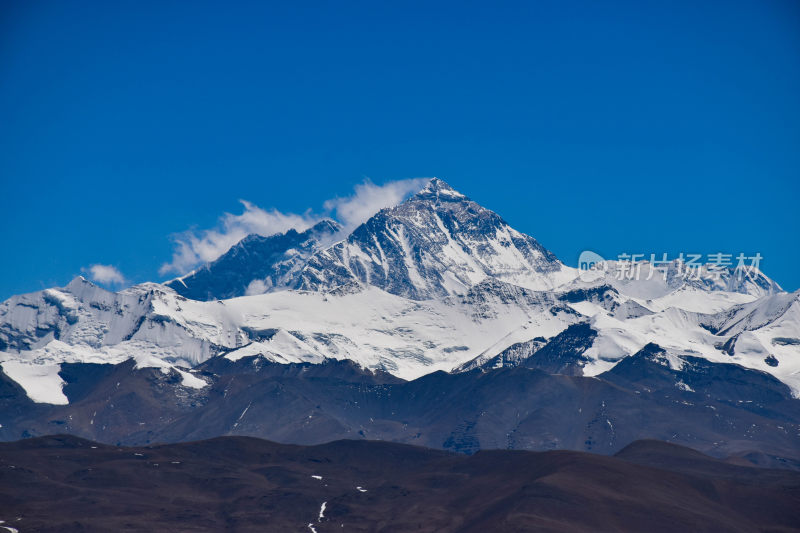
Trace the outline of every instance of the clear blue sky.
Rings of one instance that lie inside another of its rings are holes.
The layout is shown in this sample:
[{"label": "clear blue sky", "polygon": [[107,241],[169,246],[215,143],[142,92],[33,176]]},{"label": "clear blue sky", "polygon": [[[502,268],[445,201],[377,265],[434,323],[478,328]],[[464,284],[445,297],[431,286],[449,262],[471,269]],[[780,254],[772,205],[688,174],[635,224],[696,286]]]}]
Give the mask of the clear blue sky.
[{"label": "clear blue sky", "polygon": [[114,264],[132,281],[159,280],[158,267],[172,255],[170,235],[191,227],[212,228],[223,212],[242,212],[238,199],[287,211],[320,210],[325,199],[347,194],[367,177],[377,183],[418,176],[439,176],[534,237],[570,265],[586,247],[610,257],[622,252],[761,252],[763,270],[789,290],[800,286],[800,4],[794,0],[631,2],[568,1],[415,3],[285,2],[234,3],[174,2],[32,2],[27,0],[0,5],[0,297],[66,283],[90,263]]}]

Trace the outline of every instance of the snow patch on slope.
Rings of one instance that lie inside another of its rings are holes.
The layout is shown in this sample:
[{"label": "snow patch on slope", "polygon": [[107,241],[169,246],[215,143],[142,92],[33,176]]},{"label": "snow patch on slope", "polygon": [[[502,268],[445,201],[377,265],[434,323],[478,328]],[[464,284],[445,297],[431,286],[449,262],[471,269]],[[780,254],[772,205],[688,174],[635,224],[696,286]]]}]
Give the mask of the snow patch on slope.
[{"label": "snow patch on slope", "polygon": [[65,405],[69,403],[67,398],[61,390],[65,383],[59,375],[60,365],[56,364],[39,364],[23,361],[7,360],[0,364],[4,373],[20,385],[32,401],[39,403],[45,403],[59,405]]}]

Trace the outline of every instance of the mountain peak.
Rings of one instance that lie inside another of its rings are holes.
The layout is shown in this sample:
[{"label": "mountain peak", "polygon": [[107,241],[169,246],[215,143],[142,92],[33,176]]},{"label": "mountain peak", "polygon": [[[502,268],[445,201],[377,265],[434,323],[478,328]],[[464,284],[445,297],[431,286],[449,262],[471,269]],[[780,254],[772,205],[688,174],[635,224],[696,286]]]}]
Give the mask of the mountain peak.
[{"label": "mountain peak", "polygon": [[342,230],[342,226],[337,222],[329,218],[325,218],[318,222],[306,231],[312,235],[331,235],[337,233]]},{"label": "mountain peak", "polygon": [[71,280],[64,288],[68,292],[72,292],[79,291],[86,287],[95,287],[97,286],[82,275],[78,275]]},{"label": "mountain peak", "polygon": [[415,198],[430,198],[456,200],[466,199],[467,197],[456,190],[443,180],[433,177],[428,183],[428,184],[415,195]]},{"label": "mountain peak", "polygon": [[412,299],[423,300],[463,293],[471,287],[489,277],[508,283],[538,290],[550,289],[570,279],[573,274],[563,269],[556,257],[532,238],[513,229],[497,214],[479,205],[440,179],[432,178],[421,191],[396,207],[383,209],[354,230],[346,239],[316,253],[301,271],[295,288],[306,290],[330,290],[352,283],[376,286],[390,293]]}]

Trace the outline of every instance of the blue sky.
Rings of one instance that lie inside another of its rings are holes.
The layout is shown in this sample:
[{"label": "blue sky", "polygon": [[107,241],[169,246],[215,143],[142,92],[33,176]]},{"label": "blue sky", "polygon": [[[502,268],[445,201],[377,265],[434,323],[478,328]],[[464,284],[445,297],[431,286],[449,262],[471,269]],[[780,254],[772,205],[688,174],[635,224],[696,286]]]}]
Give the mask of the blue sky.
[{"label": "blue sky", "polygon": [[426,2],[230,3],[178,2],[4,2],[0,22],[0,298],[65,283],[92,264],[115,265],[130,282],[166,279],[158,270],[173,257],[176,233],[217,227],[224,213],[242,214],[240,200],[285,213],[324,213],[325,200],[350,195],[366,178],[377,184],[421,176],[438,176],[536,238],[570,265],[587,247],[608,257],[623,253],[762,253],[762,269],[787,289],[800,288],[800,183],[800,7],[796,1],[755,0],[747,2]]}]

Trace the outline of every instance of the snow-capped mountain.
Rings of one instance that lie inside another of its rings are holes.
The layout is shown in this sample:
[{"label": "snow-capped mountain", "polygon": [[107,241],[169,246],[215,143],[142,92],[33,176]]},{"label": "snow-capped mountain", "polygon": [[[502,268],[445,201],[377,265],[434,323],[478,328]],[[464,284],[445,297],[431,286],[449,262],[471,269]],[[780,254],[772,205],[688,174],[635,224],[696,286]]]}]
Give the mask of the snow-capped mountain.
[{"label": "snow-capped mountain", "polygon": [[219,259],[185,277],[163,284],[147,283],[113,294],[79,277],[65,287],[16,296],[0,304],[0,362],[4,373],[22,386],[36,402],[65,403],[59,365],[72,362],[118,363],[133,358],[138,368],[155,367],[179,376],[186,388],[206,386],[190,369],[217,356],[234,362],[253,356],[279,363],[321,363],[329,359],[352,360],[365,368],[383,370],[408,380],[433,372],[514,366],[527,359],[526,366],[557,373],[591,376],[605,373],[652,341],[672,357],[700,357],[716,363],[733,363],[772,374],[800,394],[800,314],[797,293],[788,294],[759,271],[745,279],[731,270],[710,282],[693,279],[676,263],[667,266],[667,274],[628,279],[615,276],[612,269],[588,277],[565,265],[531,237],[510,228],[499,215],[484,208],[436,178],[421,191],[396,207],[381,210],[339,242],[329,243],[341,228],[327,220],[304,232],[291,231],[270,237],[248,236]]},{"label": "snow-capped mountain", "polygon": [[330,290],[340,286],[356,283],[374,286],[392,294],[416,300],[423,300],[463,293],[488,277],[523,287],[541,290],[554,288],[575,277],[575,271],[566,267],[552,254],[531,237],[514,230],[497,214],[480,206],[442,181],[434,178],[424,189],[399,206],[382,210],[356,229],[347,239],[313,256],[300,274],[296,287],[307,290]]},{"label": "snow-capped mountain", "polygon": [[252,234],[242,240],[216,260],[186,275],[165,284],[181,295],[196,300],[218,300],[282,289],[291,285],[299,270],[303,268],[312,254],[327,245],[342,228],[334,221],[327,219],[302,232],[291,229],[284,233],[267,236]]},{"label": "snow-capped mountain", "polygon": [[[673,300],[679,301],[682,307],[693,306],[699,311],[710,312],[718,310],[759,297],[784,292],[779,285],[754,267],[714,267],[710,265],[691,266],[678,258],[663,264],[655,264],[645,260],[632,262],[616,261],[605,261],[605,268],[599,271],[583,271],[580,276],[582,281],[594,283],[601,282],[613,287],[624,296],[646,301],[661,300],[663,305],[668,305]],[[699,294],[695,302],[690,302],[692,294]],[[670,299],[663,298],[671,295]]]}]

